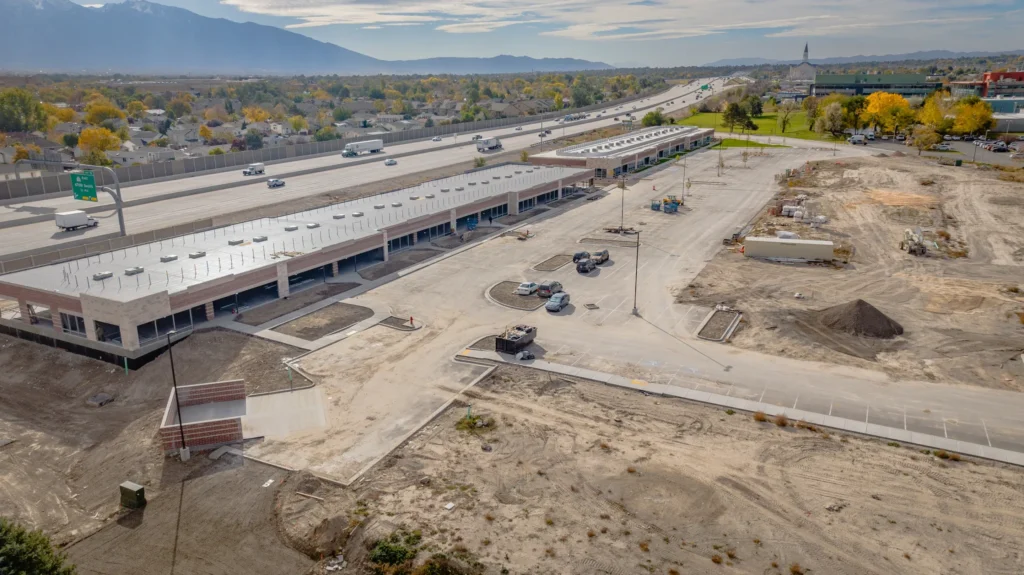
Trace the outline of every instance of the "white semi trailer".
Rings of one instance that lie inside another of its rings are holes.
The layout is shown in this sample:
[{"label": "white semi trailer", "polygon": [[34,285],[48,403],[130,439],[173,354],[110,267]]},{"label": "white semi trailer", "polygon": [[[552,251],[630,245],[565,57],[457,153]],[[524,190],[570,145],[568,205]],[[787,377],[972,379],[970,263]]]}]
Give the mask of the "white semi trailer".
[{"label": "white semi trailer", "polygon": [[490,137],[477,140],[476,144],[478,152],[483,152],[502,148],[502,145],[498,137]]},{"label": "white semi trailer", "polygon": [[353,157],[359,155],[364,152],[377,153],[383,150],[384,146],[383,140],[377,139],[378,140],[373,140],[358,142],[353,142],[345,145],[342,154],[345,157]]}]

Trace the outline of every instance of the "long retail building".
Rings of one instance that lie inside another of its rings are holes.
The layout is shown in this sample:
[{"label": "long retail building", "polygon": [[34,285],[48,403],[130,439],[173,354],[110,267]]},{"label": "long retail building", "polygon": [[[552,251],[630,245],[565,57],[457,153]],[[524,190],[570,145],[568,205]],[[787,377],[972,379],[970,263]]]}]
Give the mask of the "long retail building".
[{"label": "long retail building", "polygon": [[110,361],[134,363],[145,355],[158,351],[170,330],[181,336],[203,322],[278,298],[346,271],[386,262],[391,252],[465,229],[474,220],[520,213],[593,184],[594,170],[584,168],[548,167],[511,163],[473,171],[416,186],[279,217],[259,219],[0,276],[0,332],[61,347]]},{"label": "long retail building", "polygon": [[621,135],[530,156],[530,162],[536,165],[574,167],[592,169],[597,177],[613,177],[655,164],[661,159],[711,144],[714,133],[714,129],[685,126],[659,126],[632,131]]}]

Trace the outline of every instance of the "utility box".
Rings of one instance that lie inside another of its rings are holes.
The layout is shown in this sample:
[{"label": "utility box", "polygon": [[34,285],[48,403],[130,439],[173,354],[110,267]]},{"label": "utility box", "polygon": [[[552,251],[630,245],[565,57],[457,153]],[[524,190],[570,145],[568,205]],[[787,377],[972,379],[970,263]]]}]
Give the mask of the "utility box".
[{"label": "utility box", "polygon": [[127,481],[120,484],[120,500],[121,506],[132,509],[142,508],[146,505],[145,492],[144,487],[131,481]]}]

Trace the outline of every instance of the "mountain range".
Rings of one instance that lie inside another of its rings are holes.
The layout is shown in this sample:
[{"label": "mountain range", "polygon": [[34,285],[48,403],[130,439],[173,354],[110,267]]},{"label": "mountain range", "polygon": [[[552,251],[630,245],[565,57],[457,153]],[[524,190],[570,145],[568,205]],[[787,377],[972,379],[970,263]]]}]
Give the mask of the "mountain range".
[{"label": "mountain range", "polygon": [[[1004,55],[1024,55],[1024,50],[1019,50],[999,52],[956,52],[944,50],[933,50],[901,54],[837,57],[818,59],[809,59],[810,63],[818,65],[843,64],[874,62],[892,62],[914,60],[925,60],[952,59],[968,57],[988,57]],[[707,66],[745,66],[798,64],[802,60],[776,60],[754,57],[725,59],[705,64]]]},{"label": "mountain range", "polygon": [[0,62],[0,70],[11,72],[123,73],[134,74],[233,74],[258,75],[337,74],[484,74],[612,69],[609,64],[569,58],[534,58],[503,55],[489,58],[434,58],[400,61],[381,60],[332,44],[276,27],[205,17],[183,9],[141,0],[132,0],[95,7],[84,7],[68,0],[0,0],[5,43],[10,48]]}]

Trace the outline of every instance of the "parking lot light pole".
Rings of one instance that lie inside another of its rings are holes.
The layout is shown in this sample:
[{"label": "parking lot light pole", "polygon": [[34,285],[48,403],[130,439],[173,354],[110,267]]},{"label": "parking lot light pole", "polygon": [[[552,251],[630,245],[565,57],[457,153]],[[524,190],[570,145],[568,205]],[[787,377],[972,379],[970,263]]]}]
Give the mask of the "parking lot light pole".
[{"label": "parking lot light pole", "polygon": [[636,249],[635,280],[634,278],[634,300],[632,314],[639,317],[639,315],[637,304],[638,277],[639,263],[640,232],[637,232]]}]

